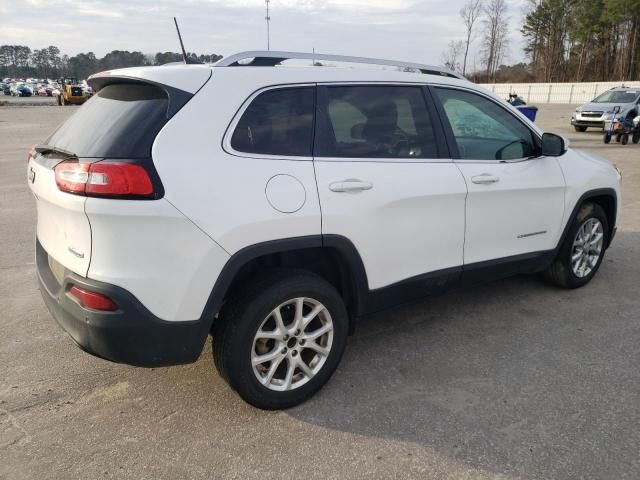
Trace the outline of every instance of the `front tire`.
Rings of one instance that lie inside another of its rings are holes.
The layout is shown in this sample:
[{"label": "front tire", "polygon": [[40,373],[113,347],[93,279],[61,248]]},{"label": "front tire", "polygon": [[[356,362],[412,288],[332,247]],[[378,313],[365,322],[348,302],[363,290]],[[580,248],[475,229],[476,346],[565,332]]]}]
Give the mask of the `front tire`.
[{"label": "front tire", "polygon": [[604,211],[600,205],[592,203],[585,203],[574,218],[565,238],[552,265],[544,273],[545,279],[551,283],[564,288],[571,289],[584,286],[593,278],[601,265],[609,238],[608,220]]},{"label": "front tire", "polygon": [[255,407],[270,410],[290,408],[305,401],[318,391],[329,379],[337,367],[344,350],[348,333],[348,315],[341,297],[334,287],[322,278],[309,272],[294,270],[277,270],[239,290],[225,305],[214,326],[213,335],[213,354],[215,364],[220,374],[243,399]]}]

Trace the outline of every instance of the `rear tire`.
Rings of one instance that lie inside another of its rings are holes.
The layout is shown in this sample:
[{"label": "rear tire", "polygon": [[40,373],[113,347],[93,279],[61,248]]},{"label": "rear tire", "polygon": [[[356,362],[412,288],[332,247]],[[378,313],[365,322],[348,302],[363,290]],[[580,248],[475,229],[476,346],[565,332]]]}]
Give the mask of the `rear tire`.
[{"label": "rear tire", "polygon": [[639,143],[640,139],[640,133],[634,133],[632,137],[632,143],[635,144]]},{"label": "rear tire", "polygon": [[215,364],[220,374],[245,401],[258,408],[269,410],[290,408],[307,400],[327,382],[335,370],[343,354],[348,333],[348,315],[341,297],[334,287],[322,278],[309,272],[283,269],[273,271],[260,279],[243,286],[227,301],[214,325],[213,334],[213,355]]},{"label": "rear tire", "polygon": [[560,287],[570,289],[581,287],[587,284],[595,275],[601,265],[609,238],[608,220],[604,211],[600,205],[592,203],[586,203],[580,209],[572,221],[571,225],[553,263],[544,273],[544,278],[549,282]]},{"label": "rear tire", "polygon": [[621,138],[621,144],[623,145],[627,145],[629,140],[629,134],[623,134]]},{"label": "rear tire", "polygon": [[581,126],[574,126],[575,131],[578,132],[585,132],[587,129],[587,127]]}]

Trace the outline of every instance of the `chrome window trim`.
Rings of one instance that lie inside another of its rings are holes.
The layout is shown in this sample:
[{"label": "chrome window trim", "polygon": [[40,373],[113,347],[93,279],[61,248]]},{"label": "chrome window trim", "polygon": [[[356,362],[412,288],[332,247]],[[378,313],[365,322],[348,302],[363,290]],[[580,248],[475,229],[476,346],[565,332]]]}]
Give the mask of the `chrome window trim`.
[{"label": "chrome window trim", "polygon": [[244,158],[272,160],[307,161],[348,162],[391,163],[452,163],[452,158],[412,158],[408,157],[398,158],[375,158],[353,157],[324,157],[302,156],[293,156],[262,154],[254,154],[235,150],[230,143],[233,133],[243,114],[256,97],[269,90],[325,86],[381,86],[385,85],[396,86],[412,86],[422,88],[431,84],[425,82],[381,81],[325,81],[314,83],[302,83],[280,84],[263,87],[253,92],[242,104],[232,119],[223,136],[222,149],[228,154]]}]

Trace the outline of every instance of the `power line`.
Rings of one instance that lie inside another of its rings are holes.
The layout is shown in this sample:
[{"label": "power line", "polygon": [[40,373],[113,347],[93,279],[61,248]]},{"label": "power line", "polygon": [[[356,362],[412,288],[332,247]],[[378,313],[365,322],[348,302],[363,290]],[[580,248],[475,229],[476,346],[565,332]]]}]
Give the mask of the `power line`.
[{"label": "power line", "polygon": [[269,11],[269,6],[270,0],[265,0],[266,6],[266,17],[265,15],[267,34],[267,50],[270,50],[270,19],[271,19]]}]

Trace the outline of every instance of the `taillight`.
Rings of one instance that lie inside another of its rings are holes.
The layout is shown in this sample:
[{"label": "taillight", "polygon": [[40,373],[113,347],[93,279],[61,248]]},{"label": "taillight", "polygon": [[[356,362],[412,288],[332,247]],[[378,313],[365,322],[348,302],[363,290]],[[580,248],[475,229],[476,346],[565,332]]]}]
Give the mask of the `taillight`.
[{"label": "taillight", "polygon": [[36,152],[35,147],[33,148],[32,148],[28,151],[27,162],[29,162],[34,156],[35,158]]},{"label": "taillight", "polygon": [[154,193],[153,185],[150,176],[145,168],[136,164],[120,162],[112,162],[80,163],[76,161],[63,161],[55,167],[55,178],[59,189],[66,192],[90,196],[97,196],[116,197],[120,196],[151,197]]},{"label": "taillight", "polygon": [[95,310],[108,311],[113,311],[117,310],[117,306],[113,300],[107,296],[99,293],[86,290],[73,285],[69,290],[69,294],[77,299],[81,306]]}]

